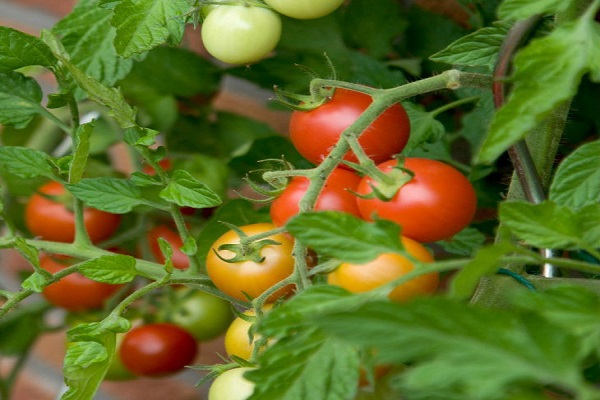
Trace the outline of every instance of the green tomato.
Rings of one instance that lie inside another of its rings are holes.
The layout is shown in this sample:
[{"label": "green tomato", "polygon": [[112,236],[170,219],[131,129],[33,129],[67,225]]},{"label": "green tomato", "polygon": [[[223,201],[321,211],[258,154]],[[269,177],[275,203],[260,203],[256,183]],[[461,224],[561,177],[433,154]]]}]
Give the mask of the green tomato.
[{"label": "green tomato", "polygon": [[263,0],[270,6],[279,13],[292,18],[301,19],[312,19],[325,16],[336,10],[340,5],[344,3],[344,0]]},{"label": "green tomato", "polygon": [[104,379],[110,381],[122,381],[134,379],[137,377],[125,367],[121,360],[119,353],[120,346],[123,339],[125,335],[124,333],[116,333],[116,340],[115,353],[112,359]]},{"label": "green tomato", "polygon": [[229,303],[225,300],[205,292],[200,291],[183,289],[184,290],[178,290],[175,307],[167,318],[168,322],[173,323],[185,329],[192,334],[197,341],[204,341],[216,338],[225,332],[233,319],[234,316]]},{"label": "green tomato", "polygon": [[271,10],[263,7],[256,7],[240,5],[220,5],[213,9],[203,21],[201,29],[201,37],[206,50],[214,57],[223,62],[231,64],[245,64],[257,61],[269,54],[278,44],[281,34],[281,20],[278,14]]},{"label": "green tomato", "polygon": [[208,400],[247,400],[253,393],[255,384],[244,377],[244,373],[252,369],[247,367],[237,367],[229,370],[223,373],[216,378],[209,389]]}]

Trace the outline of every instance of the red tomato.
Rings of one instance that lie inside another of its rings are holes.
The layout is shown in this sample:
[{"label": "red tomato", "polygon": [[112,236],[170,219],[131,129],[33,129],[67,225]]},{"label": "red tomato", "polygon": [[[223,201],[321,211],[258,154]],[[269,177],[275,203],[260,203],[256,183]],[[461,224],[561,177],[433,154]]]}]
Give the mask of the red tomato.
[{"label": "red tomato", "polygon": [[[328,210],[342,211],[360,217],[360,213],[356,201],[356,196],[351,191],[355,191],[361,179],[358,175],[351,171],[339,168],[337,168],[331,174],[325,184],[318,198],[314,209],[319,211]],[[273,222],[276,226],[283,226],[293,216],[298,214],[299,210],[299,202],[307,191],[310,181],[304,177],[294,177],[283,191],[273,202],[270,209],[270,215]]]},{"label": "red tomato", "polygon": [[[340,286],[353,293],[360,293],[369,291],[411,272],[414,268],[414,263],[404,256],[396,253],[383,253],[373,260],[364,264],[343,263],[335,270],[328,275],[328,284]],[[394,288],[389,297],[392,301],[402,302],[418,296],[435,292],[439,283],[439,273],[431,273],[419,276]],[[408,254],[422,262],[430,262],[434,261],[433,257],[423,245],[409,238],[402,237],[402,242]]]},{"label": "red tomato", "polygon": [[[88,310],[101,308],[106,300],[112,296],[121,286],[95,281],[88,278],[79,273],[73,273],[64,277],[57,282],[51,284],[44,288],[42,294],[49,303],[73,312],[79,312]],[[40,255],[40,264],[42,268],[53,274],[58,272],[69,266],[70,258],[63,256],[57,256],[53,257],[47,254]]]},{"label": "red tomato", "polygon": [[[294,111],[291,117],[289,129],[291,141],[299,152],[307,159],[315,164],[321,163],[338,141],[343,131],[353,123],[372,102],[372,98],[366,94],[345,89],[337,88],[334,93],[331,100],[319,107],[309,111]],[[399,103],[391,106],[380,115],[363,133],[359,138],[359,142],[365,152],[376,164],[389,159],[394,155],[401,152],[408,141],[410,130],[410,123],[407,113]],[[343,158],[348,161],[357,162],[354,154],[350,152]]]},{"label": "red tomato", "polygon": [[157,377],[172,374],[182,370],[186,366],[193,362],[199,350],[197,342],[189,332],[179,326],[168,323],[154,323],[135,327],[125,334],[120,346],[119,354],[122,362],[127,369],[135,374],[140,376]]},{"label": "red tomato", "polygon": [[147,238],[149,243],[152,254],[158,262],[163,263],[165,262],[165,258],[160,249],[158,242],[158,237],[165,239],[170,245],[173,251],[172,259],[174,267],[181,270],[189,268],[189,257],[179,249],[183,246],[183,241],[177,232],[165,225],[157,225],[150,230],[147,234]]},{"label": "red tomato", "polygon": [[[207,255],[206,262],[207,273],[217,288],[227,295],[243,301],[248,301],[248,297],[255,298],[271,287],[292,274],[294,267],[294,259],[292,255],[293,242],[284,234],[280,233],[270,236],[266,239],[277,241],[279,244],[268,244],[260,249],[260,256],[264,258],[259,262],[248,259],[236,262],[225,261],[235,255],[233,251],[220,249],[221,245],[240,243],[240,237],[231,229],[215,241]],[[264,233],[276,228],[272,223],[258,223],[239,227],[246,235],[251,236]],[[293,285],[288,285],[269,297],[269,301],[274,301],[278,298],[288,294],[293,290]]]},{"label": "red tomato", "polygon": [[[402,226],[402,235],[424,243],[448,239],[466,227],[471,221],[476,210],[477,202],[476,192],[467,178],[456,169],[440,161],[422,158],[406,158],[403,166],[415,174],[411,181],[404,185],[390,201],[384,201],[376,198],[370,199],[357,198],[357,203],[363,219],[372,220],[376,214],[379,218],[391,220]],[[371,177],[365,176],[360,183],[357,189],[357,193],[364,195],[372,193],[371,184],[378,186]],[[396,159],[379,164],[378,168],[384,172],[389,172],[397,163]]]},{"label": "red tomato", "polygon": [[[41,186],[36,194],[32,195],[26,206],[25,213],[25,222],[27,227],[32,234],[46,240],[61,242],[72,242],[75,237],[75,220],[74,213],[58,200],[52,200],[40,194],[59,197],[68,196],[68,193],[59,182],[52,181]],[[97,243],[109,238],[117,230],[122,216],[90,208],[84,208],[84,224],[92,242]]]}]

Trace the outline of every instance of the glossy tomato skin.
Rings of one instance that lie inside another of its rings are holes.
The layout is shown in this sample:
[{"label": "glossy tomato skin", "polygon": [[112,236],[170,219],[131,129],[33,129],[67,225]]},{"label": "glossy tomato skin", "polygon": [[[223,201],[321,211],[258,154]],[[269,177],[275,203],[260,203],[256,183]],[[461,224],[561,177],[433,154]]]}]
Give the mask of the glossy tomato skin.
[{"label": "glossy tomato skin", "polygon": [[223,299],[205,292],[181,288],[176,290],[177,294],[176,304],[169,316],[168,321],[182,327],[192,334],[197,341],[205,341],[213,339],[219,336],[225,332],[233,319],[233,314],[231,308],[230,303]]},{"label": "glossy tomato skin", "polygon": [[[46,240],[61,242],[72,242],[75,237],[75,220],[74,213],[63,204],[45,197],[37,193],[31,196],[25,208],[25,222],[27,227],[32,234]],[[109,238],[119,227],[121,216],[92,208],[84,208],[84,224],[92,242],[97,243]],[[58,182],[52,181],[41,186],[37,191],[49,196],[63,196],[67,193],[63,185]]]},{"label": "glossy tomato skin", "polygon": [[[414,269],[414,264],[405,256],[393,253],[383,253],[373,260],[364,264],[343,263],[335,270],[328,275],[328,284],[340,286],[353,293],[367,292],[410,272]],[[415,297],[434,293],[439,285],[439,273],[431,273],[422,275],[398,286],[388,295],[390,299],[397,302],[403,302]],[[401,237],[402,242],[407,252],[413,257],[422,262],[434,262],[433,256],[423,245],[409,238]]]},{"label": "glossy tomato skin", "polygon": [[[107,299],[111,297],[121,286],[95,281],[88,278],[79,273],[73,273],[64,277],[58,281],[47,286],[43,289],[42,294],[47,301],[55,306],[74,312],[79,312],[101,308]],[[55,274],[69,266],[69,258],[62,256],[51,256],[43,253],[40,257],[40,266],[50,273]]]},{"label": "glossy tomato skin", "polygon": [[226,371],[219,375],[212,383],[208,395],[208,400],[246,400],[254,393],[255,383],[243,377],[246,372],[253,369],[249,367],[238,367]]},{"label": "glossy tomato skin", "polygon": [[264,57],[274,49],[278,43],[281,35],[281,20],[278,14],[267,8],[241,5],[219,5],[210,11],[202,23],[201,32],[202,41],[207,51],[214,57],[223,62],[231,64],[243,64],[255,62]]},{"label": "glossy tomato skin", "polygon": [[135,327],[125,334],[119,352],[122,363],[127,369],[138,376],[157,377],[168,375],[181,371],[184,367],[191,364],[199,351],[199,347],[193,336],[184,329],[176,325],[167,323],[153,323]]},{"label": "glossy tomato skin", "polygon": [[[414,178],[401,188],[393,198],[387,202],[376,198],[372,199],[357,198],[357,203],[362,217],[367,220],[372,220],[375,215],[383,219],[387,219],[395,222],[402,226],[402,234],[422,243],[433,242],[450,238],[468,225],[471,221],[475,213],[477,205],[477,198],[475,190],[467,178],[456,169],[440,161],[422,158],[405,158],[404,167],[414,172]],[[364,176],[357,189],[358,193],[363,195],[372,193],[370,185],[375,184],[370,177]],[[389,172],[397,163],[396,159],[379,164],[378,168],[384,172]]]},{"label": "glossy tomato skin", "polygon": [[[246,294],[251,298],[255,298],[274,285],[292,274],[294,266],[294,259],[292,255],[293,243],[287,235],[280,233],[268,237],[268,239],[276,241],[280,245],[266,245],[261,250],[262,262],[247,260],[239,262],[227,262],[218,257],[217,252],[221,258],[229,259],[234,256],[234,252],[227,250],[219,250],[220,246],[226,244],[239,244],[240,240],[238,235],[231,229],[214,242],[206,257],[206,267],[208,275],[218,289],[232,297],[244,301],[248,301]],[[276,229],[275,225],[268,223],[258,223],[239,227],[246,235],[251,236],[264,233],[271,230]],[[288,285],[270,296],[268,301],[273,301],[292,292],[294,286]]]},{"label": "glossy tomato skin", "polygon": [[164,263],[166,260],[162,253],[158,242],[158,238],[162,238],[168,242],[173,252],[172,257],[173,267],[183,270],[189,268],[189,259],[187,255],[180,250],[183,245],[183,241],[177,232],[166,225],[156,225],[147,233],[147,237],[152,255],[154,256],[159,263]]},{"label": "glossy tomato skin", "polygon": [[[244,312],[245,317],[241,317],[239,316],[234,319],[226,331],[224,339],[224,344],[226,352],[229,356],[235,356],[247,360],[251,358],[256,341],[261,337],[258,334],[251,337],[250,332],[253,322],[251,318],[256,317],[256,312],[251,309]],[[265,312],[271,309],[272,305],[267,303],[263,309]]]},{"label": "glossy tomato skin", "polygon": [[344,3],[344,0],[265,0],[265,2],[278,12],[289,17],[299,19],[310,19],[319,18],[327,15],[336,10],[340,5]]},{"label": "glossy tomato skin", "polygon": [[[289,128],[290,136],[292,142],[296,148],[306,159],[315,164],[320,164],[330,152],[338,141],[343,131],[353,123],[372,102],[372,98],[366,94],[337,87],[330,101],[310,111],[294,111],[291,116]],[[410,133],[410,123],[407,113],[399,103],[391,106],[378,117],[363,133],[359,139],[359,143],[369,157],[376,163],[380,163],[391,158],[402,151],[408,141]],[[356,156],[350,151],[343,159],[353,162],[357,162]]]},{"label": "glossy tomato skin", "polygon": [[[355,191],[361,179],[357,174],[352,171],[340,168],[336,168],[328,178],[317,200],[314,210],[318,211],[331,210],[345,212],[360,217],[360,213],[356,201],[356,196],[351,192]],[[294,177],[289,183],[282,193],[275,199],[271,205],[270,212],[271,219],[276,226],[283,226],[293,216],[299,214],[299,202],[305,194],[309,186],[310,182],[307,177]]]}]

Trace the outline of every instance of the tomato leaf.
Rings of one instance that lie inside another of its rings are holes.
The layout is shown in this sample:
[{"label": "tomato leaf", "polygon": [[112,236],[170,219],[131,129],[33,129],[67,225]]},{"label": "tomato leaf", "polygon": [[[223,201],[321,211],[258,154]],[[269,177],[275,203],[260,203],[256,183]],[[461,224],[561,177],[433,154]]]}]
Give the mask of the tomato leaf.
[{"label": "tomato leaf", "polygon": [[135,207],[146,203],[139,188],[127,180],[109,177],[99,177],[97,178],[84,178],[76,184],[67,184],[66,187],[73,195],[84,202],[89,206],[104,211],[119,214],[124,214],[129,212]]},{"label": "tomato leaf", "polygon": [[122,0],[114,8],[114,15],[110,23],[116,28],[116,34],[114,45],[119,55],[125,58],[145,52],[167,41],[171,44],[178,44],[181,40],[185,24],[185,14],[191,9],[187,0]]},{"label": "tomato leaf", "polygon": [[371,224],[349,214],[331,211],[302,213],[290,219],[286,225],[290,233],[297,239],[320,254],[332,257],[340,260],[359,264],[367,262],[375,258],[382,252],[398,252],[402,253],[403,249],[400,239],[400,227],[392,222],[384,220],[377,220]]},{"label": "tomato leaf", "polygon": [[190,173],[185,170],[175,170],[172,175],[168,185],[160,193],[160,197],[169,202],[182,206],[186,206],[200,209],[214,207],[219,205],[223,202],[218,195],[211,189],[203,183],[194,178]]},{"label": "tomato leaf", "polygon": [[576,1],[570,0],[506,0],[499,5],[498,12],[499,16],[503,19],[524,19],[537,14],[554,14],[568,9]]},{"label": "tomato leaf", "polygon": [[[547,36],[534,40],[517,54],[514,62],[515,72],[513,79],[513,88],[506,103],[498,110],[491,124],[489,132],[476,159],[478,163],[489,164],[513,144],[522,139],[543,119],[549,116],[551,112],[563,102],[574,96],[583,75],[589,71],[594,76],[600,76],[600,72],[597,61],[600,55],[600,28],[592,19],[585,18],[578,21],[560,26]],[[555,63],[557,56],[561,59],[561,63]]]},{"label": "tomato leaf", "polygon": [[437,242],[445,251],[459,255],[469,256],[485,242],[485,235],[475,228],[467,227],[449,239]]},{"label": "tomato leaf", "polygon": [[588,354],[581,347],[575,336],[532,313],[518,314],[497,309],[488,309],[434,297],[421,299],[404,305],[381,301],[366,304],[357,309],[314,317],[313,322],[328,332],[358,345],[375,348],[375,358],[385,364],[399,365],[407,363],[413,365],[400,376],[400,391],[409,397],[422,398],[423,393],[461,394],[461,399],[501,399],[505,393],[534,384],[543,385],[550,382],[579,394],[582,398],[595,392],[585,381],[580,370]]},{"label": "tomato leaf", "polygon": [[454,65],[477,67],[485,67],[491,71],[494,67],[499,49],[510,27],[510,23],[501,21],[489,27],[485,27],[478,30],[457,40],[444,49],[430,56],[431,61],[441,62]]},{"label": "tomato leaf", "polygon": [[13,126],[20,128],[26,127],[35,115],[43,115],[46,111],[40,104],[43,95],[40,87],[36,80],[25,76],[20,73],[10,71],[8,72],[0,72],[0,123]]},{"label": "tomato leaf", "polygon": [[51,163],[51,158],[46,153],[26,147],[10,146],[2,146],[0,149],[0,171],[15,175],[21,178],[28,179],[42,176],[50,178],[55,178],[54,170]]},{"label": "tomato leaf", "polygon": [[0,72],[9,72],[24,67],[34,65],[38,65],[46,67],[50,67],[54,65],[56,61],[49,48],[38,38],[19,31],[12,28],[2,26],[0,29]]},{"label": "tomato leaf", "polygon": [[100,0],[84,0],[78,2],[70,13],[56,24],[52,29],[55,34],[59,35],[64,46],[70,57],[70,61],[86,74],[107,85],[113,85],[130,71],[133,63],[118,56],[113,44],[116,33],[116,29],[109,24],[113,14],[110,10],[100,7]]},{"label": "tomato leaf", "polygon": [[79,271],[87,277],[95,281],[116,284],[120,284],[130,282],[137,276],[137,272],[135,268],[135,258],[129,256],[116,254],[112,255],[101,256],[84,262],[79,265]]},{"label": "tomato leaf", "polygon": [[424,107],[410,102],[405,102],[403,105],[409,116],[410,120],[411,131],[407,145],[403,151],[405,154],[409,154],[414,150],[422,146],[427,143],[433,143],[439,141],[445,133],[445,128],[443,124],[437,120],[435,118],[433,114],[424,110]]},{"label": "tomato leaf", "polygon": [[89,154],[90,138],[94,129],[94,122],[83,124],[77,128],[74,145],[75,149],[72,156],[71,164],[69,170],[69,182],[76,183],[81,179],[85,172],[87,166],[87,162]]},{"label": "tomato leaf", "polygon": [[44,321],[45,313],[48,309],[48,305],[45,302],[39,301],[38,302],[30,303],[14,310],[0,320],[0,352],[6,356],[25,354],[30,347],[41,334],[44,333]]},{"label": "tomato leaf", "polygon": [[600,196],[600,156],[600,141],[595,141],[583,145],[577,149],[561,162],[556,171],[549,192],[549,198],[558,204],[570,207],[575,210],[589,204],[597,203]]}]

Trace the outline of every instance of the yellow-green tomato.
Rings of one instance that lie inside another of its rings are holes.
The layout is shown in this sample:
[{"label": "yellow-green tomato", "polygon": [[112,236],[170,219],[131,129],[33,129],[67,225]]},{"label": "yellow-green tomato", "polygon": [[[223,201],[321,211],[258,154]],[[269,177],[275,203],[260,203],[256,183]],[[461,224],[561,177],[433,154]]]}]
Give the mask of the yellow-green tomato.
[{"label": "yellow-green tomato", "polygon": [[211,11],[203,21],[201,29],[201,37],[206,50],[215,58],[225,63],[232,64],[245,64],[258,61],[270,53],[278,44],[281,34],[281,19],[277,13],[269,9],[262,7],[238,5],[219,5]]},{"label": "yellow-green tomato", "polygon": [[276,11],[291,18],[300,19],[311,19],[323,17],[335,11],[340,5],[344,3],[344,0],[263,0]]},{"label": "yellow-green tomato", "polygon": [[255,384],[244,377],[244,373],[252,369],[247,367],[237,367],[229,370],[223,373],[216,378],[209,389],[208,400],[247,400],[253,393]]},{"label": "yellow-green tomato", "polygon": [[167,320],[186,329],[199,341],[204,341],[213,339],[221,335],[226,331],[234,317],[231,308],[230,303],[223,299],[202,291],[191,291],[183,290],[178,293],[177,303],[171,315]]}]

